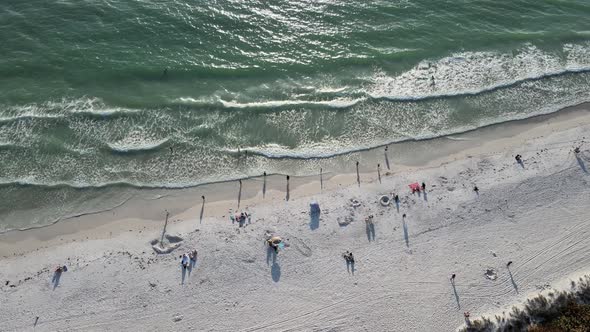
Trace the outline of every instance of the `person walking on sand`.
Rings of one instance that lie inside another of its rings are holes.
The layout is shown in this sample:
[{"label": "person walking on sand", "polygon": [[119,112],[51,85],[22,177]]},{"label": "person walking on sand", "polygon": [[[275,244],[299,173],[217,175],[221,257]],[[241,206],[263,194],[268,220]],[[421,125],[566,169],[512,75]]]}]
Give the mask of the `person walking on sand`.
[{"label": "person walking on sand", "polygon": [[181,256],[181,264],[184,270],[185,269],[188,267],[189,263],[189,257],[186,253],[182,255]]},{"label": "person walking on sand", "polygon": [[509,268],[512,263],[512,261],[507,261],[509,262],[505,265]]},{"label": "person walking on sand", "polygon": [[453,282],[454,283],[456,275],[457,274],[452,274],[450,279],[452,283]]},{"label": "person walking on sand", "polygon": [[344,258],[347,263],[354,263],[354,257],[352,253],[347,250],[343,255]]},{"label": "person walking on sand", "polygon": [[426,187],[426,186],[425,182],[422,182],[421,188],[422,186],[422,191],[425,191]]}]

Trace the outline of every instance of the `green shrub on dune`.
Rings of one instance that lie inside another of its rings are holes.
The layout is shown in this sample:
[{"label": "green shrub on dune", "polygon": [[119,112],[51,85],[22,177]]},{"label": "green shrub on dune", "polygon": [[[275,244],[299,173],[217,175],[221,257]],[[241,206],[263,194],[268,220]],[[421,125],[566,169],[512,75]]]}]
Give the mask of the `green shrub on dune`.
[{"label": "green shrub on dune", "polygon": [[462,332],[513,331],[546,332],[581,332],[590,331],[590,276],[586,275],[580,278],[577,284],[572,280],[571,290],[550,293],[546,296],[540,295],[528,300],[523,309],[514,307],[508,315],[495,316],[495,322],[489,318],[484,317],[468,322],[467,326],[461,329]]}]

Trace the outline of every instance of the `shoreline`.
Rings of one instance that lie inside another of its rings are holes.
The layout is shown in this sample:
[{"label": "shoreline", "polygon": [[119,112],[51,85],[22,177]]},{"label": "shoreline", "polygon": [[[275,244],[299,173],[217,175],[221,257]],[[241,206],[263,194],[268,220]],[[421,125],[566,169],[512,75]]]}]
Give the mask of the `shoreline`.
[{"label": "shoreline", "polygon": [[[262,190],[270,191],[270,201],[285,200],[285,174],[267,174],[266,188],[263,188],[264,176],[255,176],[209,183],[183,188],[132,188],[133,193],[117,205],[98,211],[90,211],[58,218],[50,224],[34,226],[22,229],[10,229],[0,233],[0,258],[37,249],[49,241],[49,246],[56,244],[55,239],[61,236],[66,236],[72,241],[88,238],[93,229],[103,229],[99,235],[94,231],[95,236],[106,238],[105,224],[114,224],[113,230],[108,231],[110,237],[125,231],[136,231],[157,224],[167,209],[173,216],[183,217],[200,206],[201,196],[206,196],[206,206],[225,211],[235,207],[239,191],[238,181],[242,181],[242,199],[245,205],[254,205],[263,203]],[[356,172],[345,164],[354,165],[354,160],[360,160],[359,171],[362,183],[377,181],[376,164],[381,164],[382,177],[393,175],[397,172],[404,172],[441,166],[453,160],[477,155],[482,147],[488,153],[499,152],[492,143],[516,136],[523,140],[527,138],[526,132],[538,130],[540,126],[557,126],[551,130],[570,128],[578,125],[578,119],[583,123],[590,123],[590,103],[582,103],[553,113],[536,115],[528,118],[488,125],[457,134],[417,140],[408,140],[326,158],[311,158],[329,160],[335,170],[323,173],[324,190],[329,191],[356,184]],[[317,175],[291,176],[290,187],[292,198],[300,198],[320,194],[319,171]],[[158,209],[152,209],[153,215],[141,214],[137,216],[129,211],[138,208],[146,208],[150,201],[166,201],[167,197],[177,197],[184,196],[181,203],[170,203]],[[393,169],[386,170],[383,150],[385,146],[389,147],[387,157]],[[227,216],[227,211],[211,214],[207,211],[204,216],[220,218]],[[71,235],[78,232],[84,233],[77,237]],[[37,245],[30,239],[34,238],[39,240]],[[372,171],[368,164],[375,165]],[[285,161],[296,161],[286,157]],[[24,247],[20,242],[28,242]],[[502,149],[511,147],[502,145]],[[9,254],[12,247],[15,251]]]}]

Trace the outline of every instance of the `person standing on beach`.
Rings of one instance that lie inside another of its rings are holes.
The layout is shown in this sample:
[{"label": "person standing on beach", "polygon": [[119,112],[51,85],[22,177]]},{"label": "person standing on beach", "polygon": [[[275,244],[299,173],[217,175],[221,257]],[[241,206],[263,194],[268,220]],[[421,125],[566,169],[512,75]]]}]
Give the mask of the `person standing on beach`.
[{"label": "person standing on beach", "polygon": [[453,282],[454,283],[456,275],[457,274],[452,274],[450,279],[452,283]]},{"label": "person standing on beach", "polygon": [[189,255],[185,253],[186,254],[181,255],[181,264],[184,270],[185,269],[188,267],[189,261]]},{"label": "person standing on beach", "polygon": [[422,182],[421,188],[422,186],[422,191],[425,191],[426,190],[426,186],[425,182]]}]

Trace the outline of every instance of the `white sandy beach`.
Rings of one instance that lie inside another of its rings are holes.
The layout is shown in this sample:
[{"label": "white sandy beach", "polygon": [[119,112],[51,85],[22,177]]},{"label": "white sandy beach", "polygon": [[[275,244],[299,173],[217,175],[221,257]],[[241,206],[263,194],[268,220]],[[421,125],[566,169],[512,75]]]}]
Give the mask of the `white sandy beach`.
[{"label": "white sandy beach", "polygon": [[[383,168],[381,184],[375,172],[361,174],[361,185],[356,185],[356,174],[338,175],[327,180],[322,194],[317,179],[293,187],[286,202],[286,192],[269,188],[264,198],[257,184],[254,196],[244,197],[239,207],[252,213],[252,222],[241,227],[229,220],[229,208],[237,209],[236,199],[206,201],[202,220],[200,195],[190,209],[172,213],[166,232],[184,238],[179,248],[170,254],[155,254],[149,242],[161,236],[164,212],[146,217],[142,206],[126,206],[124,217],[117,219],[117,210],[93,215],[80,227],[81,221],[69,220],[41,229],[0,235],[0,290],[1,296],[0,331],[187,331],[453,331],[464,323],[463,312],[468,311],[474,316],[505,311],[531,294],[554,286],[565,277],[588,273],[590,264],[590,111],[580,110],[568,115],[547,117],[484,139],[472,148],[466,140],[447,141],[463,147],[449,155],[435,158],[420,166],[396,165],[388,175]],[[287,246],[275,257],[264,243],[266,232],[283,236]],[[199,255],[194,269],[183,273],[178,256],[197,248]],[[379,196],[395,192],[402,199],[398,211],[394,205],[385,208],[378,203]],[[318,225],[310,221],[309,203],[317,199],[322,209]],[[350,249],[355,255],[355,272],[348,270],[341,253]],[[407,184],[425,181],[427,194],[411,194]],[[69,266],[57,283],[52,281],[54,268],[60,263]],[[366,230],[364,217],[374,215],[374,234]],[[515,162],[514,155],[523,155],[524,168]],[[485,277],[487,269],[498,275],[495,281]],[[474,132],[455,136],[460,139],[479,134]],[[448,280],[452,273],[457,274],[454,287]],[[382,148],[368,153],[383,157]],[[362,205],[353,208],[351,199],[358,199]],[[577,158],[572,150],[575,146],[582,146]],[[509,271],[506,266],[507,261],[514,261]],[[472,190],[475,184],[480,190],[478,195]],[[149,203],[152,208],[160,203],[156,200]],[[504,132],[500,125],[493,133]]]}]

